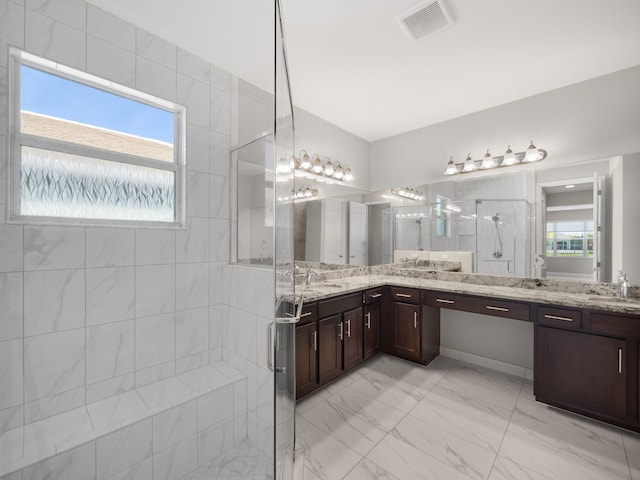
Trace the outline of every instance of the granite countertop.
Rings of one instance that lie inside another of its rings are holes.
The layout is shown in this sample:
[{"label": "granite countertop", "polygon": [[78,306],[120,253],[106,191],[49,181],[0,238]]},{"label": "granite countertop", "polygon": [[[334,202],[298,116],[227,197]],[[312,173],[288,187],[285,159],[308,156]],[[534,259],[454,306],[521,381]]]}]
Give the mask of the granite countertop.
[{"label": "granite countertop", "polygon": [[432,272],[408,271],[404,268],[402,272],[387,269],[366,275],[356,275],[314,283],[309,286],[296,286],[296,294],[302,294],[305,302],[315,301],[379,286],[386,285],[417,288],[480,296],[500,299],[540,303],[579,308],[584,308],[617,313],[640,315],[640,298],[637,297],[638,287],[634,287],[632,298],[626,300],[618,298],[615,294],[616,285],[529,279],[518,279],[485,275],[473,275],[450,272]]}]

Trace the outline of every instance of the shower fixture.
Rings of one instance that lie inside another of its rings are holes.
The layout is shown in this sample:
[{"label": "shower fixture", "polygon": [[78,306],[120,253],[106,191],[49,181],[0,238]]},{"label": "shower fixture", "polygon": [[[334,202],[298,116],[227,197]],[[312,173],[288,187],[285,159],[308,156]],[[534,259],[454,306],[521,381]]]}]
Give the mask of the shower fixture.
[{"label": "shower fixture", "polygon": [[490,219],[494,224],[495,229],[494,246],[492,254],[494,258],[499,259],[503,256],[503,246],[500,232],[499,228],[499,224],[500,218],[499,213],[497,213]]}]

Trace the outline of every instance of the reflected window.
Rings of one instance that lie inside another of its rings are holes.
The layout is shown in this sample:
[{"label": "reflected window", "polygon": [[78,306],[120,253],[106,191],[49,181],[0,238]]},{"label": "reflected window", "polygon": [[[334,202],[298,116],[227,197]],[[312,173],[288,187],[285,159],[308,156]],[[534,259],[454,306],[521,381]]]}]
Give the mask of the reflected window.
[{"label": "reflected window", "polygon": [[547,256],[560,257],[593,257],[594,222],[593,221],[568,221],[564,222],[547,222],[546,252]]},{"label": "reflected window", "polygon": [[446,206],[448,199],[439,195],[436,196],[435,215],[435,227],[437,237],[446,237],[448,230],[448,214]]}]

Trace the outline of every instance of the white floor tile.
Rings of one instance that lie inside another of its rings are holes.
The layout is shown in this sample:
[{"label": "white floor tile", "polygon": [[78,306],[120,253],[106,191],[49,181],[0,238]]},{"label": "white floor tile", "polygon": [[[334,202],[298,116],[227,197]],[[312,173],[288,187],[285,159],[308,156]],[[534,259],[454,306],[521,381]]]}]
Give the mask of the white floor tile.
[{"label": "white floor tile", "polygon": [[354,467],[344,479],[345,480],[401,480],[388,472],[371,461],[365,458]]}]

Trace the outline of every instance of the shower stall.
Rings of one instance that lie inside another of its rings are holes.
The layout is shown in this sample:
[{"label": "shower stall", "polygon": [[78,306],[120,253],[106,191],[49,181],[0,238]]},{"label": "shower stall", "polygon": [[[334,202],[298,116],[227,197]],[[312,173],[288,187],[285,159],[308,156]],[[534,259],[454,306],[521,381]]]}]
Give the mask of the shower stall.
[{"label": "shower stall", "polygon": [[[295,438],[293,344],[296,315],[293,278],[285,275],[293,262],[293,204],[276,200],[295,189],[293,173],[278,170],[276,160],[294,153],[293,113],[287,71],[279,0],[273,1],[274,37],[265,40],[274,44],[274,92],[268,95],[272,113],[267,134],[233,148],[233,117],[234,79],[230,74],[164,41],[158,43],[180,60],[162,76],[143,68],[153,62],[140,59],[134,74],[151,81],[160,92],[176,92],[176,78],[185,85],[181,100],[187,107],[187,131],[178,146],[187,151],[185,222],[179,228],[77,224],[10,224],[0,217],[0,480],[111,480],[122,479],[173,480],[228,477],[241,473],[253,479],[292,479]],[[230,171],[230,161],[241,156],[260,166],[262,210],[254,219],[261,242],[252,246],[261,265],[242,265],[229,262],[238,248],[232,241],[239,224],[231,219],[230,206],[238,196],[237,171]],[[81,1],[68,8],[101,16],[111,28],[155,39],[150,33]],[[31,26],[10,16],[0,20],[0,27],[11,21],[25,38]],[[83,43],[80,64],[100,61]],[[89,24],[82,41],[105,33],[102,25],[94,31]],[[33,5],[29,11],[47,16],[47,5]],[[24,18],[27,6],[16,3],[11,9]],[[123,49],[125,62],[137,55],[135,45],[131,51]],[[6,105],[6,84],[1,83],[0,102]],[[53,29],[67,27],[50,17]],[[121,31],[106,32],[113,38]]]},{"label": "shower stall", "polygon": [[532,249],[530,232],[532,227],[531,206],[526,200],[518,199],[512,200],[472,199],[472,200],[440,202],[428,205],[391,207],[383,212],[383,257],[386,263],[392,263],[399,252],[401,257],[413,257],[437,259],[446,259],[441,255],[436,255],[437,252],[450,252],[452,257],[460,251],[472,256],[471,264],[473,272],[477,273],[526,277],[531,275],[531,255]]}]

